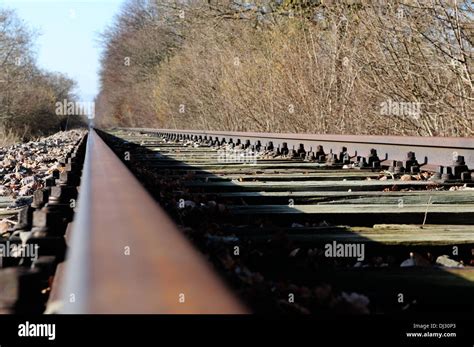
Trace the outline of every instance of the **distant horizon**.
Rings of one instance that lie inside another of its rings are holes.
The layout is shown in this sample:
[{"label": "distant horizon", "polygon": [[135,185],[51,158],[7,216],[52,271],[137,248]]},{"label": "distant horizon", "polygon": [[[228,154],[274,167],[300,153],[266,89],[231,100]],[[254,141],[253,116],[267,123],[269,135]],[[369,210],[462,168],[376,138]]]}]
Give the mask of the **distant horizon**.
[{"label": "distant horizon", "polygon": [[36,33],[34,50],[36,54],[38,66],[46,71],[51,72],[61,73],[74,80],[78,84],[75,93],[80,101],[89,102],[93,101],[99,91],[100,85],[99,77],[101,48],[99,46],[99,36],[112,22],[125,0],[83,0],[75,1],[53,0],[0,0],[0,7],[14,10],[19,18],[28,28]]}]

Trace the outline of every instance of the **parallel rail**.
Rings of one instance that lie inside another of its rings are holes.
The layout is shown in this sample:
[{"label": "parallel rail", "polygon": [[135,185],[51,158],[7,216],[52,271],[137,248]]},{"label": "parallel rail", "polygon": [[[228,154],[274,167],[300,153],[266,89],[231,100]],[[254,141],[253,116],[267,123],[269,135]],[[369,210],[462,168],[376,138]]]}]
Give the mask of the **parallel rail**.
[{"label": "parallel rail", "polygon": [[134,130],[152,133],[160,135],[173,134],[184,136],[199,136],[228,141],[232,139],[235,144],[239,139],[243,144],[247,140],[251,140],[252,144],[256,141],[260,140],[263,146],[271,140],[275,147],[287,143],[288,147],[298,149],[301,143],[308,150],[312,148],[314,152],[318,145],[323,146],[326,152],[338,153],[343,146],[347,146],[352,155],[368,155],[371,149],[375,148],[380,156],[389,161],[394,160],[404,161],[409,150],[415,152],[420,163],[426,160],[425,169],[436,171],[439,166],[450,167],[458,156],[464,156],[465,163],[470,167],[474,167],[474,138],[434,137],[392,136],[367,136],[345,135],[306,134],[278,133],[241,132],[221,131],[186,130],[164,129],[135,128]]},{"label": "parallel rail", "polygon": [[59,312],[64,313],[242,313],[247,312],[230,293],[205,262],[184,237],[128,170],[92,129],[88,138],[86,155],[78,201],[78,210],[68,244],[70,250],[64,270],[61,295],[63,306]]}]

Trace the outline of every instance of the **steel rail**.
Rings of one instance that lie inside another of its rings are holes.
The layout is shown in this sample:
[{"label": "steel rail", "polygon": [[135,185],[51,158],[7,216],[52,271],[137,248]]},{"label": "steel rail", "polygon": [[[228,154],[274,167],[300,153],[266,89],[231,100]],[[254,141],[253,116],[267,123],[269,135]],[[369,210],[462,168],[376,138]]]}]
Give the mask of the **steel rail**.
[{"label": "steel rail", "polygon": [[218,278],[204,259],[193,247],[120,160],[92,129],[89,133],[76,215],[72,230],[64,273],[64,282],[60,284],[62,306],[58,313],[232,313],[247,313],[245,309]]},{"label": "steel rail", "polygon": [[249,132],[217,131],[191,130],[163,129],[137,128],[122,128],[133,130],[161,134],[176,134],[218,137],[220,141],[223,137],[227,141],[240,139],[244,144],[246,140],[260,140],[264,146],[264,141],[272,141],[275,147],[285,142],[291,150],[293,145],[296,150],[301,143],[307,151],[312,147],[314,151],[318,145],[322,145],[327,153],[331,151],[335,154],[339,152],[342,146],[347,146],[350,152],[357,151],[358,155],[366,156],[373,147],[378,151],[378,155],[382,158],[387,154],[389,160],[405,160],[409,151],[415,152],[419,161],[423,162],[426,156],[428,160],[428,167],[434,169],[435,166],[448,166],[453,165],[453,159],[459,155],[464,157],[466,163],[470,168],[474,167],[474,138],[434,137],[392,136],[354,135],[299,134],[289,133],[271,133]]}]

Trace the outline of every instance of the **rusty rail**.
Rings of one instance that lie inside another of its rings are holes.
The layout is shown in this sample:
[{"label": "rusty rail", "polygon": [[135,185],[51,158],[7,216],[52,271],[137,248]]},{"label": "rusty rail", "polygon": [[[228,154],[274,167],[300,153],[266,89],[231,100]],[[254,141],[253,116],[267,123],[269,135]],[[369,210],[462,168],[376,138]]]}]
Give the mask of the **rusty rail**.
[{"label": "rusty rail", "polygon": [[245,308],[237,301],[216,276],[202,257],[190,244],[130,172],[95,132],[90,130],[76,216],[70,238],[69,247],[61,293],[62,303],[61,313],[246,313]]},{"label": "rusty rail", "polygon": [[285,141],[289,148],[297,148],[302,143],[307,150],[312,147],[314,151],[318,145],[323,145],[326,152],[338,153],[342,146],[347,146],[350,152],[357,151],[357,155],[366,156],[372,148],[377,149],[379,156],[387,156],[389,160],[406,160],[407,152],[412,151],[416,152],[417,157],[422,162],[426,157],[425,169],[434,171],[439,166],[452,166],[454,158],[458,156],[463,156],[466,163],[470,168],[474,166],[474,138],[432,137],[394,136],[338,135],[310,134],[276,133],[218,131],[190,130],[164,129],[135,128],[134,130],[159,134],[170,134],[204,136],[221,139],[225,138],[228,142],[231,138],[234,143],[239,139],[243,144],[247,140],[260,140],[264,146],[264,141],[272,141],[274,146],[282,145]]}]

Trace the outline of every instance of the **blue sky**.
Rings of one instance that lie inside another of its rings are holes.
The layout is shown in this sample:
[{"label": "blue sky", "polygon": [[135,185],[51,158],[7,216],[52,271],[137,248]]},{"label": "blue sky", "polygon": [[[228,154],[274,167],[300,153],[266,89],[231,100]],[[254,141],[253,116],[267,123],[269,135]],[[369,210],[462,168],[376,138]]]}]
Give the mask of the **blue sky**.
[{"label": "blue sky", "polygon": [[92,101],[99,89],[98,73],[100,66],[100,49],[98,41],[98,34],[111,24],[114,17],[119,11],[122,4],[125,0],[81,0],[77,1],[69,0],[0,0],[0,6],[14,9],[19,17],[32,29],[36,30],[39,35],[36,40],[36,51],[39,66],[49,71],[61,72],[66,74],[78,83],[77,93],[82,101]]}]

